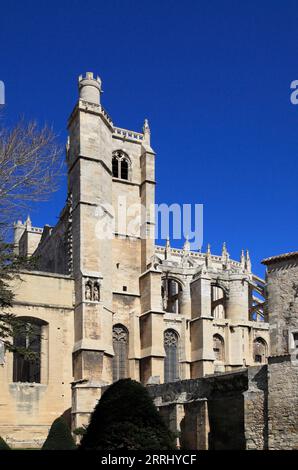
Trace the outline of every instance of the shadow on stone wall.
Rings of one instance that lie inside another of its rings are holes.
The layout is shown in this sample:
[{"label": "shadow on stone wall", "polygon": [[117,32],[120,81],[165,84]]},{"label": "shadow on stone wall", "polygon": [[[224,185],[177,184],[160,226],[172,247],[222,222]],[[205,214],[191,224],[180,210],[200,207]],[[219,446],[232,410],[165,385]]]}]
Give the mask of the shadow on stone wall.
[{"label": "shadow on stone wall", "polygon": [[229,397],[228,396],[213,398],[208,400],[208,410],[210,430],[208,438],[208,448],[211,450],[242,450],[246,448],[244,429],[244,399],[242,393],[239,392],[237,396],[233,395]]}]

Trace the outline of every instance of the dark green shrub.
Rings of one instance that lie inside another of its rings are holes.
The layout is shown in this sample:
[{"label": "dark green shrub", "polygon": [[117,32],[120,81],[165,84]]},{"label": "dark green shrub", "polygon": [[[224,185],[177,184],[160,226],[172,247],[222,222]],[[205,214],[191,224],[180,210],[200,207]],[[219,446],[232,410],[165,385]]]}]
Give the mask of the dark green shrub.
[{"label": "dark green shrub", "polygon": [[69,428],[64,418],[60,417],[53,422],[46,440],[42,446],[42,450],[68,450],[75,449],[76,447],[75,443],[72,436]]},{"label": "dark green shrub", "polygon": [[175,437],[168,429],[163,421],[146,389],[139,383],[130,379],[122,379],[110,386],[104,393],[95,408],[91,416],[90,422],[85,434],[83,435],[79,449],[84,450],[94,449],[101,450],[123,449],[136,450],[169,450],[175,448]]},{"label": "dark green shrub", "polygon": [[1,436],[0,438],[0,450],[11,450],[11,449],[4,439]]},{"label": "dark green shrub", "polygon": [[83,436],[85,433],[87,428],[88,427],[84,425],[81,427],[79,427],[73,430],[73,434],[77,436]]}]

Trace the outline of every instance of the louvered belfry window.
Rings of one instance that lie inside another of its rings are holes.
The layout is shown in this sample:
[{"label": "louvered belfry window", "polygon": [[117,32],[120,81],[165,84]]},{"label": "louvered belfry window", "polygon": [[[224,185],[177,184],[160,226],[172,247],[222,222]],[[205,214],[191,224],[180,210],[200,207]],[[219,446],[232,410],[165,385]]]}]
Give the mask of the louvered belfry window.
[{"label": "louvered belfry window", "polygon": [[164,361],[164,382],[173,382],[179,379],[179,371],[178,352],[179,354],[178,347],[178,337],[177,333],[173,330],[168,329],[164,333],[164,347],[166,355]]},{"label": "louvered belfry window", "polygon": [[120,379],[126,378],[128,375],[128,333],[126,329],[121,325],[115,325],[113,328],[113,346],[114,350],[113,367],[113,380],[114,382]]}]

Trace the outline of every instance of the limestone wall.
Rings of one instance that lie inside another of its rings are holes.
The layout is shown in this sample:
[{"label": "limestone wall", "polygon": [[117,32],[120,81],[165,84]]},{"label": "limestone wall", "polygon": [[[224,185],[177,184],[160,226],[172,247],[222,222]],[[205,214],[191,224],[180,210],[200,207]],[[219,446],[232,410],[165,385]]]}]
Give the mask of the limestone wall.
[{"label": "limestone wall", "polygon": [[166,384],[148,386],[148,390],[160,412],[171,429],[179,434],[178,446],[189,449],[212,449],[216,450],[229,449],[256,449],[260,450],[266,448],[267,443],[266,436],[267,370],[266,366],[261,366],[230,373],[220,374],[193,380],[187,380]]},{"label": "limestone wall", "polygon": [[268,395],[267,366],[260,367],[248,368],[248,389],[243,393],[244,399],[244,422],[246,446],[246,450],[262,450],[268,448],[268,413],[267,409]]},{"label": "limestone wall", "polygon": [[0,434],[12,447],[40,447],[44,441],[51,425],[54,420],[69,409],[71,405],[72,359],[71,355],[74,342],[73,333],[73,283],[72,279],[56,275],[48,275],[37,273],[23,273],[20,280],[15,282],[14,288],[16,295],[15,304],[11,311],[18,316],[23,316],[37,319],[43,323],[42,335],[41,368],[41,383],[35,383],[13,382],[13,354],[6,352],[4,364],[0,365]]},{"label": "limestone wall", "polygon": [[[44,227],[40,241],[38,246],[34,245],[34,249],[29,250],[28,254],[34,254],[36,266],[36,269],[41,271],[68,275],[67,274],[71,273],[72,264],[71,257],[71,249],[69,233],[71,222],[70,209],[67,204],[62,211],[58,222],[56,226],[52,228],[48,226]],[[25,232],[22,238],[23,238],[25,234],[30,232]]]},{"label": "limestone wall", "polygon": [[269,437],[269,449],[276,450],[285,450],[298,449],[298,363],[291,363],[291,357],[290,355],[272,357],[269,359],[268,370],[268,388],[269,392],[268,399],[268,417],[269,421],[268,425]]},{"label": "limestone wall", "polygon": [[291,341],[291,334],[298,331],[298,261],[295,257],[290,259],[282,259],[268,265],[267,282],[267,294],[268,300],[267,309],[269,318],[270,328],[271,355],[288,354]]},{"label": "limestone wall", "polygon": [[269,449],[298,449],[298,344],[298,252],[293,252],[266,259],[262,262],[267,266],[267,294],[268,298],[267,311],[269,322],[271,349],[271,356],[268,363],[268,433]]}]

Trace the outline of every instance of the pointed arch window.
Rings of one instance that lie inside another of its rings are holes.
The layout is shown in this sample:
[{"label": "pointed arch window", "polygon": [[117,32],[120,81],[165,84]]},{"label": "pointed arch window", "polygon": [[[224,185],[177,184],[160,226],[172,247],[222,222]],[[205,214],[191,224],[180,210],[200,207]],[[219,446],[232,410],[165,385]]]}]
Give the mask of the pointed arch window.
[{"label": "pointed arch window", "polygon": [[128,161],[126,159],[122,159],[121,162],[121,179],[129,180],[128,179]]},{"label": "pointed arch window", "polygon": [[113,380],[114,382],[121,379],[128,377],[128,342],[129,338],[127,329],[122,325],[118,324],[113,327],[113,347],[114,351],[113,364]]},{"label": "pointed arch window", "polygon": [[264,339],[259,337],[254,340],[253,348],[254,362],[259,363],[264,363],[266,362],[267,352],[267,344]]},{"label": "pointed arch window", "polygon": [[173,382],[179,379],[179,340],[178,335],[175,331],[171,329],[167,329],[164,333],[164,347],[165,351],[164,366],[164,381],[165,383],[169,382]]},{"label": "pointed arch window", "polygon": [[119,162],[117,157],[115,156],[113,156],[112,161],[112,171],[113,177],[114,177],[118,178],[119,176]]},{"label": "pointed arch window", "polygon": [[223,338],[220,335],[216,334],[213,337],[213,349],[215,361],[224,362],[225,357],[224,350],[224,342]]},{"label": "pointed arch window", "polygon": [[220,318],[225,318],[225,313],[226,297],[225,293],[223,289],[217,285],[212,285],[212,289],[211,294],[212,292],[211,304],[212,316],[216,319]]},{"label": "pointed arch window", "polygon": [[45,349],[45,329],[47,325],[45,322],[39,319],[31,317],[19,317],[23,320],[14,337],[13,342],[14,346],[18,349],[13,354],[13,382],[41,383],[41,378],[42,372],[41,367],[42,353]]},{"label": "pointed arch window", "polygon": [[121,151],[117,151],[113,153],[112,162],[112,174],[114,178],[117,178],[125,180],[130,180],[131,163],[129,158],[128,155]]},{"label": "pointed arch window", "polygon": [[165,278],[163,281],[161,292],[163,309],[167,312],[172,313],[181,313],[182,297],[182,288],[181,284],[177,281],[173,279],[169,279]]}]

